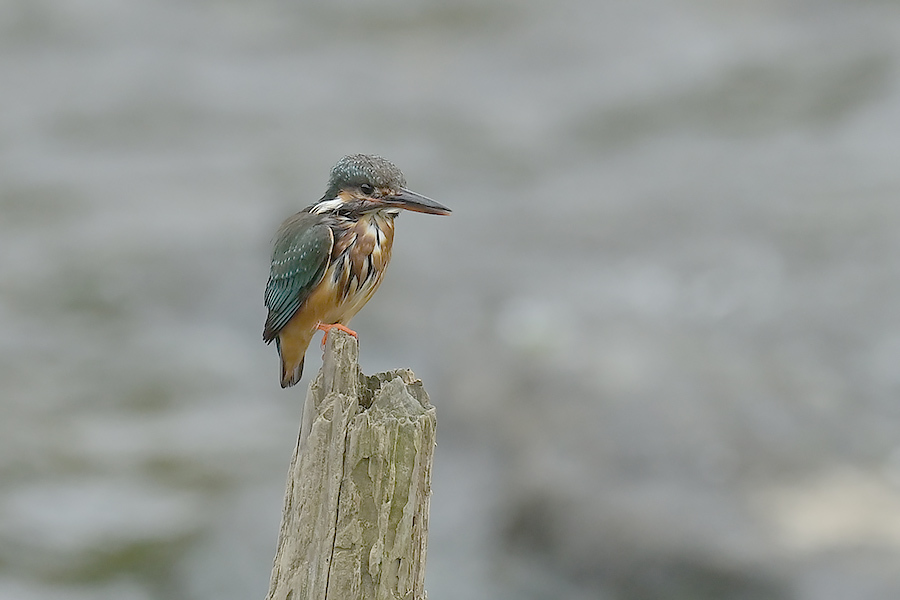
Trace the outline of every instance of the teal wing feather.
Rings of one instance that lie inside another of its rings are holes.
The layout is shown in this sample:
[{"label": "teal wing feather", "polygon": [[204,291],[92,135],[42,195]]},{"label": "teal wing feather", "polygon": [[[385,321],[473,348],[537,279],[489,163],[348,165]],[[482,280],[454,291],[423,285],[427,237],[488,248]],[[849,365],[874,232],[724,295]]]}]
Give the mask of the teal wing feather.
[{"label": "teal wing feather", "polygon": [[315,287],[321,282],[327,268],[334,241],[331,229],[318,216],[307,213],[298,213],[284,222],[278,232],[273,250],[270,274],[265,293],[265,304],[269,311],[263,333],[263,340],[270,343],[294,315]]}]

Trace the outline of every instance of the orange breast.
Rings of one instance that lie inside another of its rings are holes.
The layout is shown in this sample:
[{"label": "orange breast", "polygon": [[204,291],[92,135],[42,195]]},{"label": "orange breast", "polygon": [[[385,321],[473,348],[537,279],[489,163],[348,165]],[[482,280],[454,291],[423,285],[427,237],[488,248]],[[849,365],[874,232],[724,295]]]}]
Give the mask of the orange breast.
[{"label": "orange breast", "polygon": [[[394,232],[393,218],[377,213],[373,213],[350,225],[343,235],[338,236],[341,240],[340,244],[336,241],[331,263],[325,275],[327,286],[333,283],[335,303],[333,310],[329,311],[322,322],[347,324],[352,317],[365,305],[377,289],[381,282],[390,258]],[[335,279],[336,271],[339,275]]]}]

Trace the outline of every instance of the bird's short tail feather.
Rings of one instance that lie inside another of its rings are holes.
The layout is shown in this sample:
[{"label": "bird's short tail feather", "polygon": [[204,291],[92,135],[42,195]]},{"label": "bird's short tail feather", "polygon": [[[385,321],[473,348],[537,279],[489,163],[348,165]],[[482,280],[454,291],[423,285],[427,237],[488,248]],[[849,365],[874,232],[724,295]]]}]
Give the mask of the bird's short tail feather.
[{"label": "bird's short tail feather", "polygon": [[294,385],[298,383],[302,376],[304,361],[302,358],[301,360],[292,371],[289,368],[282,360],[281,388],[286,388]]},{"label": "bird's short tail feather", "polygon": [[283,360],[281,349],[280,337],[276,337],[275,339],[281,366],[281,387],[286,388],[296,384],[301,380],[305,358],[302,357],[297,365],[292,368]]}]

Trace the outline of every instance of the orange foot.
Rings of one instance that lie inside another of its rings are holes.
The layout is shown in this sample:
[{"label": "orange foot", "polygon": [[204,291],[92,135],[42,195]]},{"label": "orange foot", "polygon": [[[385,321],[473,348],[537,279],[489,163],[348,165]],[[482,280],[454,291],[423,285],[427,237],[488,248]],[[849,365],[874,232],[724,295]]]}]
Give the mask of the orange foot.
[{"label": "orange foot", "polygon": [[316,328],[323,331],[324,333],[321,344],[324,347],[326,343],[329,332],[333,329],[337,329],[343,331],[347,333],[355,338],[358,338],[358,334],[354,331],[343,325],[339,324],[329,324],[317,323]]}]

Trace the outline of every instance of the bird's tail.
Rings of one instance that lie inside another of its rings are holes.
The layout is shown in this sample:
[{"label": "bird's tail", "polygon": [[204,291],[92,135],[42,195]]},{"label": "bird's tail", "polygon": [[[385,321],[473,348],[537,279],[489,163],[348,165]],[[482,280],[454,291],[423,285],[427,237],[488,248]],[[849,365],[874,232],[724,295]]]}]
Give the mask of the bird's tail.
[{"label": "bird's tail", "polygon": [[279,356],[281,365],[281,387],[286,388],[296,384],[301,380],[305,356],[300,353],[299,361],[293,360],[289,357],[283,356],[280,337],[276,337],[275,341]]},{"label": "bird's tail", "polygon": [[286,388],[296,384],[301,380],[304,364],[304,360],[302,359],[292,368],[283,361],[282,360],[281,381],[281,387]]}]

